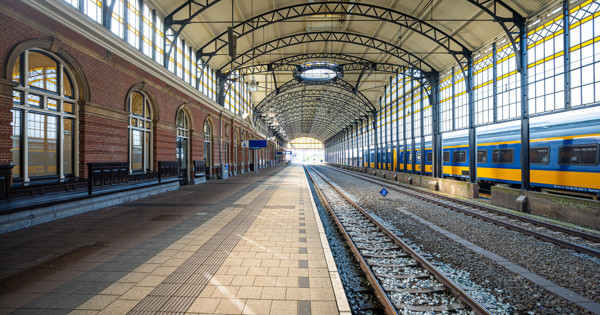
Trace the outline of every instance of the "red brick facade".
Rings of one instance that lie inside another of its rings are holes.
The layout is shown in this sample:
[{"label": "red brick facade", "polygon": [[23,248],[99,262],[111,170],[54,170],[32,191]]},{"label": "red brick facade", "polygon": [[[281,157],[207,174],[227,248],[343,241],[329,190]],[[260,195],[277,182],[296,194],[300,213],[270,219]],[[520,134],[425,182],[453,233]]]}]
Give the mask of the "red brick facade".
[{"label": "red brick facade", "polygon": [[[127,96],[134,90],[140,90],[150,98],[153,108],[153,146],[152,153],[153,169],[157,168],[158,161],[176,161],[176,116],[178,109],[184,106],[191,121],[189,137],[191,160],[204,160],[204,124],[207,117],[212,121],[213,129],[212,145],[214,166],[218,165],[221,155],[225,164],[225,143],[229,143],[229,162],[234,163],[232,144],[235,130],[240,130],[240,119],[210,100],[192,96],[171,82],[166,82],[117,54],[111,53],[99,44],[42,14],[20,2],[9,0],[0,0],[0,59],[0,150],[0,164],[12,163],[11,143],[12,99],[11,92],[14,84],[8,79],[12,76],[11,56],[18,54],[19,50],[35,48],[46,50],[52,49],[52,53],[60,58],[71,62],[74,69],[70,69],[76,78],[79,92],[78,123],[78,152],[75,157],[78,162],[79,177],[87,177],[87,162],[124,162],[129,160]],[[238,146],[238,163],[249,163],[242,160],[242,149]],[[223,130],[222,149],[221,153],[221,125],[229,130]],[[244,122],[244,133],[249,132],[250,127]],[[256,139],[256,132],[245,138]],[[121,45],[129,45],[124,40]],[[35,47],[38,42],[43,47]],[[246,161],[249,155],[246,149]]]}]

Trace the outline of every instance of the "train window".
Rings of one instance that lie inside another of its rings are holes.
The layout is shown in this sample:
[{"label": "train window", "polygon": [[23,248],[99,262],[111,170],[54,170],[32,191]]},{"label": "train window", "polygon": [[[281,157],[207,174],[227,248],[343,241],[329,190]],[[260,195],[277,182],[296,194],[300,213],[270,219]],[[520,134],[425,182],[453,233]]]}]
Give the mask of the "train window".
[{"label": "train window", "polygon": [[477,153],[477,162],[480,163],[487,163],[487,150],[478,150]]},{"label": "train window", "polygon": [[587,145],[576,145],[560,146],[559,151],[559,164],[566,165],[594,165],[594,166],[598,164],[598,158],[599,146],[596,144],[591,144]]},{"label": "train window", "polygon": [[453,152],[453,159],[454,163],[466,163],[467,159],[467,151],[465,150],[457,150]]},{"label": "train window", "polygon": [[510,164],[514,162],[514,150],[512,149],[494,149],[492,153],[492,163],[506,163]]},{"label": "train window", "polygon": [[450,152],[448,151],[444,151],[443,154],[443,162],[450,162]]},{"label": "train window", "polygon": [[534,148],[530,148],[530,164],[549,164],[549,154],[550,150],[549,147],[532,147]]},{"label": "train window", "polygon": [[417,163],[421,163],[421,151],[417,151],[416,153],[417,157],[416,155],[416,161]]},{"label": "train window", "polygon": [[426,157],[426,161],[428,162],[432,162],[432,152],[427,152]]}]

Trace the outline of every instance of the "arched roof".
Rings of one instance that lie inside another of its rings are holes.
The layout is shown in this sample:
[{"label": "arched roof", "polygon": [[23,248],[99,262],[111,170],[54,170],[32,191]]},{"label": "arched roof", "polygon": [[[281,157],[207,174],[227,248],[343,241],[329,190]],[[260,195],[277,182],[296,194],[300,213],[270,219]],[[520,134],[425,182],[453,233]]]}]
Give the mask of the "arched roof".
[{"label": "arched roof", "polygon": [[[290,138],[306,135],[325,141],[331,134],[331,130],[343,130],[349,124],[356,123],[371,113],[391,75],[406,69],[415,69],[430,73],[438,73],[457,63],[464,65],[471,57],[471,52],[496,37],[505,36],[514,46],[524,18],[548,5],[548,1],[536,0],[496,0],[392,1],[368,0],[319,2],[304,0],[155,0],[156,5],[166,14],[165,25],[196,47],[201,47],[197,52],[198,59],[225,74],[235,72],[234,79],[244,75],[247,82],[254,75],[261,88],[252,95],[259,118],[268,112],[276,113],[279,124],[274,129],[284,129]],[[333,84],[319,85],[293,82],[294,67],[310,61],[325,61],[336,62],[342,66],[345,85],[353,88],[343,91]],[[228,27],[237,38],[236,56],[229,56]],[[317,115],[337,109],[344,109],[333,121]],[[330,95],[335,92],[341,93],[338,101]],[[422,75],[423,80],[432,76]],[[287,86],[295,87],[286,91]]]}]

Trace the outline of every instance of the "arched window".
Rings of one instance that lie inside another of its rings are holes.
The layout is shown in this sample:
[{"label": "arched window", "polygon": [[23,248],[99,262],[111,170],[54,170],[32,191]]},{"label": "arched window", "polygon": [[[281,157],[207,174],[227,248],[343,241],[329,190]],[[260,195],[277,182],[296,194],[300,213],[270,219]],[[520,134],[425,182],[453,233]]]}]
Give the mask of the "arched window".
[{"label": "arched window", "polygon": [[15,182],[27,182],[38,179],[63,178],[74,177],[76,166],[74,139],[77,121],[76,105],[77,93],[70,71],[58,57],[48,52],[36,49],[28,49],[17,58],[12,70],[12,80],[19,84],[13,91],[12,128],[12,143],[13,177]]},{"label": "arched window", "polygon": [[183,109],[180,109],[177,114],[176,120],[177,130],[177,157],[179,164],[182,177],[187,177],[187,169],[189,152],[188,148],[189,138],[189,122],[188,117],[186,113]]},{"label": "arched window", "polygon": [[234,169],[237,173],[239,171],[238,168],[239,161],[238,152],[238,141],[239,135],[238,137],[238,133],[237,129],[234,133],[233,148],[233,157]]},{"label": "arched window", "polygon": [[128,102],[129,106],[129,151],[130,171],[135,172],[144,172],[152,169],[152,123],[153,115],[149,99],[143,92],[136,90],[130,93]]},{"label": "arched window", "polygon": [[212,148],[211,144],[212,136],[212,126],[208,118],[205,122],[204,127],[204,154],[206,165],[206,172],[207,174],[211,174],[212,164]]}]

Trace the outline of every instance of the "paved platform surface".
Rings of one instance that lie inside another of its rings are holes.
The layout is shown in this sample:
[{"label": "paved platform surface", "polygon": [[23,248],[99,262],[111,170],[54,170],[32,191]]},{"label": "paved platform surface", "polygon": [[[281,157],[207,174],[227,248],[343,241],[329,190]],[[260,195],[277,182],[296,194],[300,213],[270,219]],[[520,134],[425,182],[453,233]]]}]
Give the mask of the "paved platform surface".
[{"label": "paved platform surface", "polygon": [[252,173],[199,185],[183,187],[179,190],[9,233],[0,236],[0,313],[29,314],[140,314],[163,313],[214,314],[333,314],[349,312],[327,244],[322,242],[322,236],[301,166],[279,166],[260,170],[259,176]]}]

